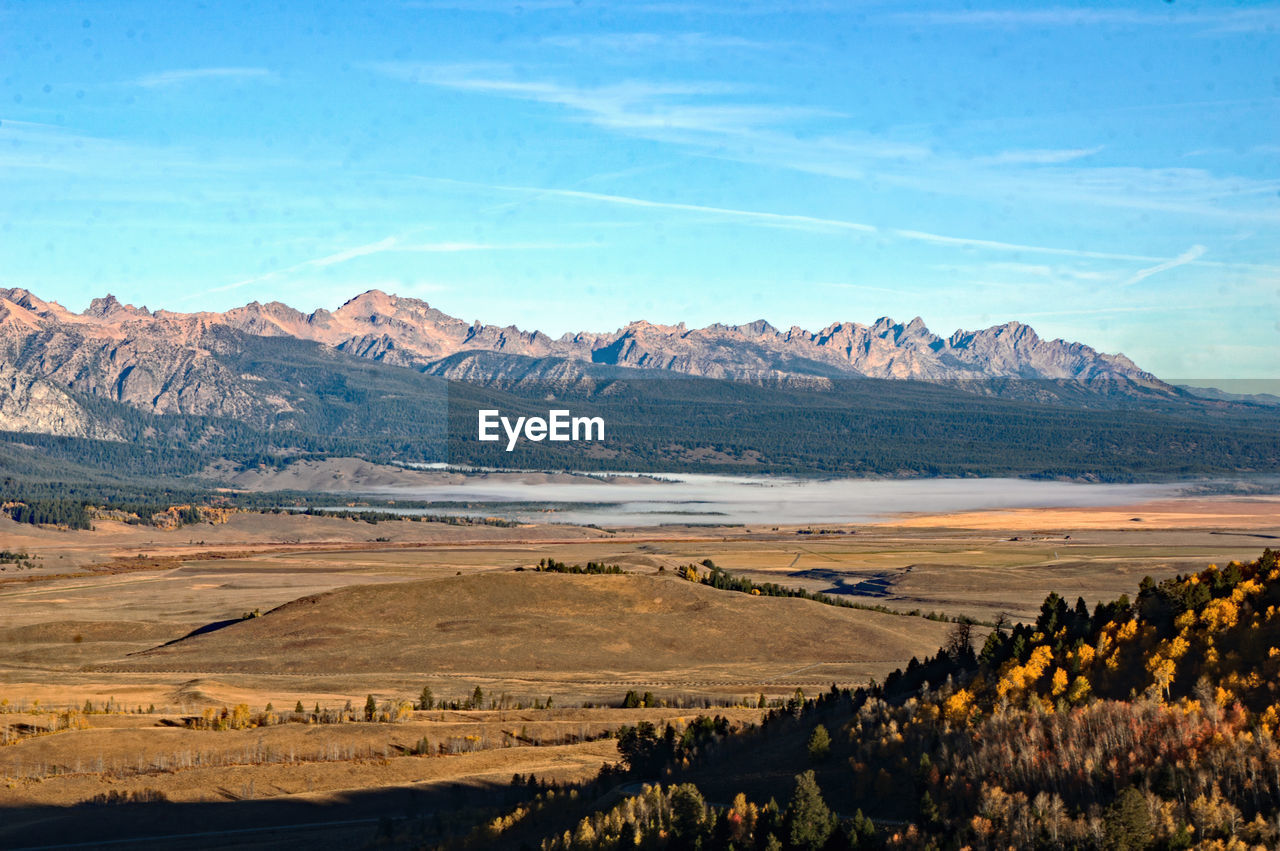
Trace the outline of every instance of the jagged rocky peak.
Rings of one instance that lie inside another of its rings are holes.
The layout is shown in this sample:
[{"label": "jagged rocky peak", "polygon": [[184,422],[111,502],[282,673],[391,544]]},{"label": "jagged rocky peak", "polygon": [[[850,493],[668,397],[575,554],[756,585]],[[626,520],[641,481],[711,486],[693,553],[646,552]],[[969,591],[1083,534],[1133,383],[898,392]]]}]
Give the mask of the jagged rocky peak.
[{"label": "jagged rocky peak", "polygon": [[333,312],[323,308],[319,308],[308,315],[307,319],[308,323],[319,328],[327,328],[331,327],[334,321],[334,316]]},{"label": "jagged rocky peak", "polygon": [[977,340],[1001,340],[1020,343],[1024,342],[1031,343],[1037,342],[1041,339],[1032,327],[1016,321],[1011,321],[975,331],[958,330],[952,334],[951,339],[955,345],[959,345],[961,341],[970,342]]},{"label": "jagged rocky peak", "polygon": [[[378,289],[371,289],[348,300],[335,313],[346,316],[360,316],[389,315],[395,312],[401,299]],[[420,302],[425,307],[429,306],[424,302]]]},{"label": "jagged rocky peak", "polygon": [[[903,346],[917,345],[931,346],[942,339],[938,336],[932,333],[921,317],[917,316],[904,325],[889,317],[881,317],[865,330],[871,335]],[[842,327],[856,329],[862,327],[854,323],[844,323]]]},{"label": "jagged rocky peak", "polygon": [[931,341],[938,339],[937,335],[933,334],[920,316],[916,316],[902,328],[902,336],[917,339],[927,339]]},{"label": "jagged rocky peak", "polygon": [[285,303],[278,301],[272,301],[264,303],[254,301],[241,308],[237,308],[227,312],[228,315],[238,313],[250,314],[297,320],[304,318],[304,314]]},{"label": "jagged rocky peak", "polygon": [[44,301],[26,288],[17,287],[8,289],[0,288],[0,300],[10,304],[22,311],[25,322],[53,322],[66,323],[84,320],[55,301]]},{"label": "jagged rocky peak", "polygon": [[[305,336],[306,317],[302,313],[279,301],[264,303],[254,301],[242,307],[232,309],[223,314],[211,314],[214,319],[252,334],[268,336]],[[171,318],[181,319],[182,315],[178,314]]]},{"label": "jagged rocky peak", "polygon": [[717,323],[707,327],[706,331],[732,333],[750,337],[774,337],[779,335],[778,329],[762,318],[749,323],[738,325],[728,325]]},{"label": "jagged rocky peak", "polygon": [[0,342],[15,352],[26,333],[58,323],[77,324],[79,334],[101,327],[104,336],[117,335],[127,317],[128,335],[195,349],[208,348],[203,336],[218,324],[259,336],[288,336],[318,342],[355,356],[424,368],[457,353],[481,351],[672,371],[715,377],[748,377],[769,374],[841,374],[888,378],[956,378],[993,377],[1090,378],[1106,375],[1154,381],[1122,355],[1103,355],[1082,344],[1042,340],[1031,327],[1014,321],[978,331],[957,331],[946,339],[933,334],[918,315],[905,324],[883,316],[870,325],[839,321],[815,333],[796,326],[783,333],[764,319],[740,325],[716,324],[694,329],[639,320],[611,332],[570,332],[554,340],[537,331],[461,320],[433,308],[425,301],[372,289],[351,299],[334,311],[319,309],[306,315],[281,302],[253,303],[221,313],[188,314],[126,306],[111,295],[96,299],[84,315],[72,314],[21,289],[0,290],[0,314],[7,337]]},{"label": "jagged rocky peak", "polygon": [[0,298],[32,312],[39,313],[48,309],[49,303],[43,301],[24,288],[11,288],[9,289],[0,289]]},{"label": "jagged rocky peak", "polygon": [[353,316],[393,315],[406,310],[432,310],[427,302],[416,299],[394,295],[378,289],[371,289],[348,300],[334,312],[340,315]]},{"label": "jagged rocky peak", "polygon": [[617,336],[624,335],[637,336],[641,335],[652,336],[681,336],[689,333],[686,325],[683,321],[675,325],[667,325],[651,322],[647,320],[641,319],[632,321],[617,332]]},{"label": "jagged rocky peak", "polygon": [[91,318],[105,320],[111,320],[129,317],[151,317],[150,311],[144,306],[140,308],[127,304],[122,304],[112,293],[102,297],[94,298],[82,315]]},{"label": "jagged rocky peak", "polygon": [[434,308],[424,300],[387,293],[378,289],[371,289],[346,302],[332,314],[348,320],[367,321],[376,324],[379,319],[393,319],[411,324],[431,323],[437,325],[462,328],[468,327],[468,323]]}]

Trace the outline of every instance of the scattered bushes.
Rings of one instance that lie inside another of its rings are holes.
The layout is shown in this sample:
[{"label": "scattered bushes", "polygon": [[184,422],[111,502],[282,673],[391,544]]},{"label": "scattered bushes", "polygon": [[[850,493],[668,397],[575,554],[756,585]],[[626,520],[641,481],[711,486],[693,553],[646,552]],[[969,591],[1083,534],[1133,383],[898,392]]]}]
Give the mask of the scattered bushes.
[{"label": "scattered bushes", "polygon": [[92,806],[104,806],[146,803],[161,803],[169,801],[167,797],[161,790],[148,788],[146,789],[128,791],[114,790],[99,794],[83,801],[81,805]]}]

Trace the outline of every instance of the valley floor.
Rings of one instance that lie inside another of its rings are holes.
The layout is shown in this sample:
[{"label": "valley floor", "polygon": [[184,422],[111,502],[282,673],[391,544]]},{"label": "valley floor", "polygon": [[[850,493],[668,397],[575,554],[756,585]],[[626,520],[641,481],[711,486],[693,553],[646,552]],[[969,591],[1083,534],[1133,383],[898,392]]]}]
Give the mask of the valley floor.
[{"label": "valley floor", "polygon": [[[98,838],[207,832],[210,847],[227,841],[229,828],[333,822],[326,837],[369,839],[383,815],[412,806],[448,810],[511,797],[512,774],[561,781],[584,779],[618,758],[613,731],[643,721],[681,725],[704,713],[724,715],[737,725],[759,720],[760,703],[882,677],[945,642],[952,618],[1031,620],[1049,591],[1093,603],[1133,592],[1144,575],[1160,578],[1255,556],[1280,538],[1280,503],[1271,497],[1179,499],[1117,509],[1046,509],[903,517],[882,525],[803,527],[666,527],[608,530],[550,525],[509,528],[254,514],[168,531],[101,521],[92,533],[36,528],[0,519],[0,549],[25,552],[33,566],[0,571],[0,845],[15,847],[73,841],[91,823]],[[848,610],[807,600],[757,597],[686,582],[677,572],[707,559],[738,577],[829,594],[864,607]],[[157,794],[191,809],[175,822],[172,808],[143,830],[86,801]],[[257,721],[271,705],[276,723],[234,729],[192,729],[196,719],[243,704]],[[423,687],[460,709],[400,710],[398,720],[365,721],[366,699],[393,710],[419,698]],[[551,575],[530,570],[546,557],[571,564],[617,563],[626,576]],[[236,835],[265,846],[314,843],[314,828],[295,832]],[[650,693],[650,707],[618,708],[628,690]],[[340,714],[350,702],[356,718],[320,724],[316,709]]]}]

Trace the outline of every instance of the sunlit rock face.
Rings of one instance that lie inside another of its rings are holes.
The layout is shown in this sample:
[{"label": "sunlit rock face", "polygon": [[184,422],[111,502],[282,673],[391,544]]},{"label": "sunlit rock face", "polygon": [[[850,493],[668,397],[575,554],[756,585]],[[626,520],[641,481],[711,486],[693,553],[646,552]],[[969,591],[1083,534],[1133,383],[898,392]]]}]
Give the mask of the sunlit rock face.
[{"label": "sunlit rock face", "polygon": [[931,332],[919,317],[903,325],[885,317],[869,325],[842,321],[815,332],[795,327],[783,331],[762,320],[743,325],[714,324],[702,329],[637,321],[609,333],[580,332],[552,338],[540,332],[469,322],[448,315],[422,301],[371,290],[334,309],[305,314],[279,302],[253,303],[224,312],[181,313],[123,304],[109,295],[96,299],[80,314],[19,288],[0,290],[0,425],[10,430],[102,437],[74,394],[108,398],[146,411],[229,417],[260,423],[293,409],[287,395],[262,393],[256,386],[264,377],[236,369],[232,360],[257,338],[284,338],[322,346],[337,355],[372,360],[463,380],[574,380],[602,368],[635,374],[671,373],[725,379],[798,377],[828,379],[859,377],[938,380],[984,378],[1084,380],[1122,392],[1131,385],[1160,390],[1168,387],[1121,355],[1102,354],[1083,344],[1041,339],[1031,327],[1014,322],[977,331],[957,331],[945,339]]}]

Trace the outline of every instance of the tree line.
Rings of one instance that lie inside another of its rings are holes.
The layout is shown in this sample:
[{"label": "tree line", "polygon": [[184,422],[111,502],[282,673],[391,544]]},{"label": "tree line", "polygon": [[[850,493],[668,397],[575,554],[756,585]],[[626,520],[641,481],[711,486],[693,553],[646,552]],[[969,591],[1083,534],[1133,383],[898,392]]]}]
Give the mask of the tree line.
[{"label": "tree line", "polygon": [[704,559],[700,565],[706,569],[705,573],[699,572],[698,565],[689,564],[680,569],[679,574],[683,578],[717,589],[762,596],[795,598],[810,600],[832,606],[880,612],[886,614],[922,617],[934,621],[974,624],[979,622],[963,616],[953,616],[916,609],[905,611],[877,604],[869,604],[804,589],[787,587],[772,582],[758,583],[744,577],[735,576],[717,565],[710,559]]}]

